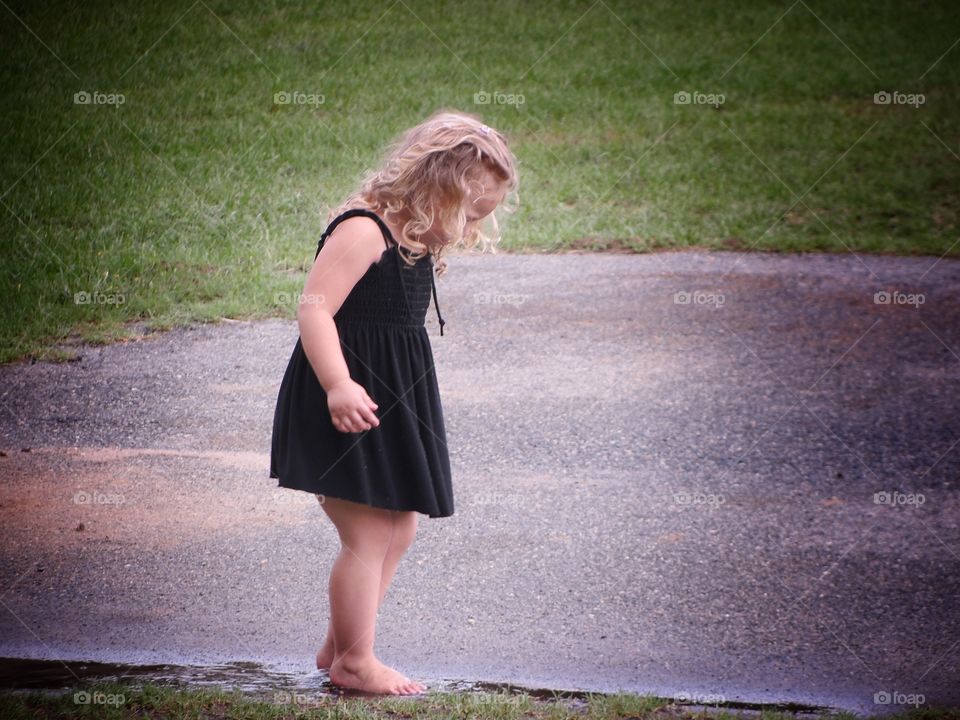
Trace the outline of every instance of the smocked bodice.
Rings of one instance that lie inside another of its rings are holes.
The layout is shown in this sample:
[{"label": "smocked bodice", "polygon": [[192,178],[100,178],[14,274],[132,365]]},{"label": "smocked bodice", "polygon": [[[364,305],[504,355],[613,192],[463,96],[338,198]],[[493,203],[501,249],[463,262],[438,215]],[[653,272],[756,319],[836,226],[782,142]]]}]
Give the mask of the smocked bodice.
[{"label": "smocked bodice", "polygon": [[334,320],[354,323],[358,322],[382,324],[423,326],[430,300],[433,266],[429,256],[423,257],[411,267],[398,256],[401,250],[395,245],[385,251],[378,262],[374,264],[354,287],[341,306]]},{"label": "smocked bodice", "polygon": [[[385,224],[374,212],[364,209],[356,209],[345,212],[333,221],[320,239],[317,256],[326,238],[341,220],[360,214],[376,219],[382,230],[387,247],[379,258],[356,284],[345,299],[334,318],[338,326],[358,324],[388,325],[402,327],[423,327],[432,292],[436,304],[436,291],[433,278],[434,266],[432,257],[429,253],[411,265],[400,256],[402,251]],[[444,323],[437,306],[437,313],[442,336]]]}]

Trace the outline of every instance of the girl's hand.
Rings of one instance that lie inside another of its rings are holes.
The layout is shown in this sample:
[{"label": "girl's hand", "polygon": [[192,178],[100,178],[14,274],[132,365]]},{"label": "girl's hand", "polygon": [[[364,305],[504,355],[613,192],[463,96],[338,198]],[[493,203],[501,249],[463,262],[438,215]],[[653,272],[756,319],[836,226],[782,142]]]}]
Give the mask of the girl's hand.
[{"label": "girl's hand", "polygon": [[379,419],[374,412],[379,407],[369,396],[363,387],[351,379],[347,378],[339,381],[327,391],[328,406],[334,427],[340,432],[360,432],[380,425]]}]

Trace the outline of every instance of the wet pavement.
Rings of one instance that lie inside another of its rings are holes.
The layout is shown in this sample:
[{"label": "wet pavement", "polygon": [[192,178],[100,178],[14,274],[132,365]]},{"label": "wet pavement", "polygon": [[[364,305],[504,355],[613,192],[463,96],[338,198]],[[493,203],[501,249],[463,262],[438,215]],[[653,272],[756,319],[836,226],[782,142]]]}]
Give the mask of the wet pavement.
[{"label": "wet pavement", "polygon": [[[301,707],[321,704],[330,699],[384,697],[337,687],[331,683],[324,672],[306,673],[295,671],[278,671],[257,663],[239,662],[216,665],[189,666],[170,664],[142,665],[80,661],[30,660],[0,657],[0,690],[11,689],[19,693],[39,693],[55,694],[91,688],[94,683],[122,683],[124,687],[139,688],[148,683],[179,689],[221,689],[240,692],[248,698]],[[584,713],[589,707],[591,699],[586,691],[561,691],[502,683],[469,682],[453,679],[432,682],[429,692],[454,694],[488,704],[520,697],[561,706],[572,713]],[[772,711],[788,713],[797,720],[817,718],[831,709],[793,703],[755,704],[730,701],[718,702],[706,697],[690,700],[682,697],[673,700],[667,708],[682,716],[683,711],[716,714],[726,713],[744,718],[756,718]],[[406,699],[412,702],[427,695],[423,694],[391,699]]]},{"label": "wet pavement", "polygon": [[[630,255],[599,254],[456,256],[436,286],[446,331],[440,338],[432,309],[428,315],[454,475],[456,514],[442,520],[421,516],[417,541],[406,555],[379,614],[377,650],[382,659],[434,688],[483,682],[553,690],[646,692],[698,702],[794,703],[872,713],[898,712],[918,703],[960,706],[960,504],[960,261],[921,257],[752,254],[696,251]],[[252,668],[251,673],[285,673],[319,689],[313,657],[327,627],[326,581],[337,547],[336,534],[312,495],[278,488],[268,476],[270,434],[277,389],[298,332],[292,319],[194,326],[107,347],[77,347],[77,362],[13,364],[0,368],[0,657],[161,665]]]}]

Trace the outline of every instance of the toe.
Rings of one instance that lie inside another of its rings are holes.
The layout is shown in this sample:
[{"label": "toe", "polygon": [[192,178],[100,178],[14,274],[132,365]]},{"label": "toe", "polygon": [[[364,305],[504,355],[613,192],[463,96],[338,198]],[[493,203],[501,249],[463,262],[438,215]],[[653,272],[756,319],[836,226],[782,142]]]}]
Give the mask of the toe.
[{"label": "toe", "polygon": [[393,692],[396,694],[407,694],[407,689],[408,681],[404,678],[400,678],[396,683],[393,688]]}]

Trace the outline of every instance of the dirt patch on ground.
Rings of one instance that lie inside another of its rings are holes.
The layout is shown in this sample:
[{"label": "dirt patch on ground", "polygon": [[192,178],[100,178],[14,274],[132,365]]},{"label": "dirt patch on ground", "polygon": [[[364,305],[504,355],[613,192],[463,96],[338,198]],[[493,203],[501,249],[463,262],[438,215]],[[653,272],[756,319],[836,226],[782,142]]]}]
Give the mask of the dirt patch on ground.
[{"label": "dirt patch on ground", "polygon": [[316,504],[309,494],[271,487],[266,492],[263,485],[269,463],[268,454],[251,452],[187,451],[158,448],[86,447],[40,448],[8,453],[0,462],[7,480],[0,492],[0,513],[5,529],[5,542],[33,547],[48,546],[50,550],[97,539],[132,543],[153,548],[174,546],[210,533],[261,524],[297,523],[297,514],[289,512],[289,504]]}]

